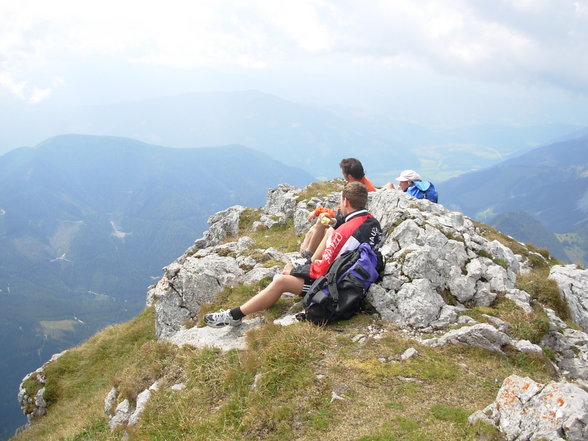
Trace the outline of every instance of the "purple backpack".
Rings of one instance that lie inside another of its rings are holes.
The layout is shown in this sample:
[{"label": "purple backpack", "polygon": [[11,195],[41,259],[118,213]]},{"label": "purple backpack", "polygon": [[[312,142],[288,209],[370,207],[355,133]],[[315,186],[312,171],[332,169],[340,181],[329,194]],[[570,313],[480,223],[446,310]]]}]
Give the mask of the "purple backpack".
[{"label": "purple backpack", "polygon": [[301,319],[311,321],[317,324],[323,324],[339,320],[349,319],[358,312],[362,305],[369,287],[380,278],[380,274],[383,269],[383,259],[379,250],[374,250],[368,243],[361,243],[357,249],[345,252],[332,263],[326,275],[316,279],[303,299],[305,311]]}]

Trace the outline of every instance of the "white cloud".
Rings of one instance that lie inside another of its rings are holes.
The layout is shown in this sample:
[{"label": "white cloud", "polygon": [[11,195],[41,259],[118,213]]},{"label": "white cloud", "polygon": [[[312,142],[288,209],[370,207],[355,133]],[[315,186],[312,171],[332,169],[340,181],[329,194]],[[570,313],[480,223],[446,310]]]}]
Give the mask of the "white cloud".
[{"label": "white cloud", "polygon": [[[334,60],[333,65],[366,64],[378,69],[429,69],[432,73],[485,81],[528,84],[543,83],[586,94],[588,89],[588,0],[497,0],[490,2],[475,2],[464,0],[370,0],[363,2],[348,0],[216,0],[169,0],[165,2],[150,0],[105,0],[98,2],[63,0],[21,0],[17,2],[3,2],[0,6],[0,85],[25,101],[38,102],[51,95],[68,80],[68,72],[61,70],[65,64],[103,57],[120,61],[172,69],[270,69],[287,64],[294,69],[311,66],[319,61]],[[64,78],[63,82],[55,83],[54,77]]]}]

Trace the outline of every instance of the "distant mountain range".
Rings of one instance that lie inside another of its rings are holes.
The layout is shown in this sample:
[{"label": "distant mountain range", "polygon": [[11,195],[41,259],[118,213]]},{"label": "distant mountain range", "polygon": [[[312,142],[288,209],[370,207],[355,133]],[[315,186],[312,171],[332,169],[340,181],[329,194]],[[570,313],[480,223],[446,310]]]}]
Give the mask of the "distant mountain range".
[{"label": "distant mountain range", "polygon": [[180,149],[161,147],[123,138],[69,135],[52,138],[33,148],[16,149],[0,157],[0,379],[0,439],[13,434],[14,424],[24,422],[14,397],[22,376],[53,354],[78,343],[106,325],[123,321],[137,314],[144,307],[146,287],[161,275],[161,267],[179,256],[207,227],[206,221],[211,214],[236,204],[254,207],[264,203],[267,190],[283,182],[302,187],[315,179],[303,170],[287,166],[262,153],[238,145],[196,149]]},{"label": "distant mountain range", "polygon": [[562,244],[556,235],[550,231],[536,218],[525,212],[517,211],[501,213],[490,221],[489,225],[493,226],[503,233],[513,237],[524,243],[529,243],[549,250],[553,256],[562,261],[566,262],[571,260]]},{"label": "distant mountain range", "polygon": [[[583,264],[587,264],[588,245],[588,135],[584,134],[577,138],[540,147],[480,171],[468,173],[438,184],[441,203],[450,208],[461,211],[477,219],[498,225],[502,231],[524,241],[528,240],[539,246],[547,247],[557,257]],[[561,248],[552,241],[555,237],[565,251],[565,256],[561,256]],[[548,235],[541,232],[543,227],[552,233]]]},{"label": "distant mountain range", "polygon": [[393,121],[386,117],[371,115],[350,109],[330,109],[288,101],[272,95],[255,91],[234,91],[236,92],[194,93],[119,104],[66,108],[52,108],[42,104],[36,106],[4,107],[0,104],[0,119],[4,122],[0,137],[0,152],[27,142],[35,144],[46,138],[63,133],[74,133],[128,137],[154,144],[185,148],[239,144],[264,152],[283,163],[302,168],[317,178],[331,178],[339,174],[336,165],[343,157],[358,157],[363,163],[369,177],[379,186],[391,180],[403,169],[412,168],[437,181],[475,169],[480,169],[498,162],[511,155],[560,137],[577,128],[558,126],[529,127],[483,124],[464,127],[426,127],[409,121]]}]

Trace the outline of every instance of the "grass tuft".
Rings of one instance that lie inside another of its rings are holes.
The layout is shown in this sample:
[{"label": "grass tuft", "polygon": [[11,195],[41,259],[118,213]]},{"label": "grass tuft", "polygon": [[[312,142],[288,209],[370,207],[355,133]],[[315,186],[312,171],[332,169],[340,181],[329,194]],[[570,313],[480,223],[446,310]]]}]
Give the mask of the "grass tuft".
[{"label": "grass tuft", "polygon": [[342,190],[346,182],[342,179],[335,179],[329,181],[319,182],[315,182],[311,184],[306,187],[298,194],[297,198],[297,202],[308,200],[314,197],[322,198],[328,196],[332,193],[342,191]]},{"label": "grass tuft", "polygon": [[552,279],[548,279],[548,273],[541,270],[535,270],[528,274],[522,274],[517,277],[516,287],[529,293],[533,299],[541,303],[554,310],[559,317],[563,320],[569,320],[571,316],[567,304],[560,294],[557,282]]}]

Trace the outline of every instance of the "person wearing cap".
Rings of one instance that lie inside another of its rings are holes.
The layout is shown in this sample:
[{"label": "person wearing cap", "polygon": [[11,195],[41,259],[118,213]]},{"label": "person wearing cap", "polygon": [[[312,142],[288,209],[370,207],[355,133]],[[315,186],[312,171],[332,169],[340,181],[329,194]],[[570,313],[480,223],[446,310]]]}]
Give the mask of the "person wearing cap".
[{"label": "person wearing cap", "polygon": [[[434,185],[430,182],[422,179],[420,175],[414,170],[407,169],[402,171],[396,179],[399,183],[398,185],[402,191],[410,195],[419,199],[426,199],[432,202],[438,202],[438,195]],[[390,183],[386,183],[385,188],[390,189],[395,187]]]}]

